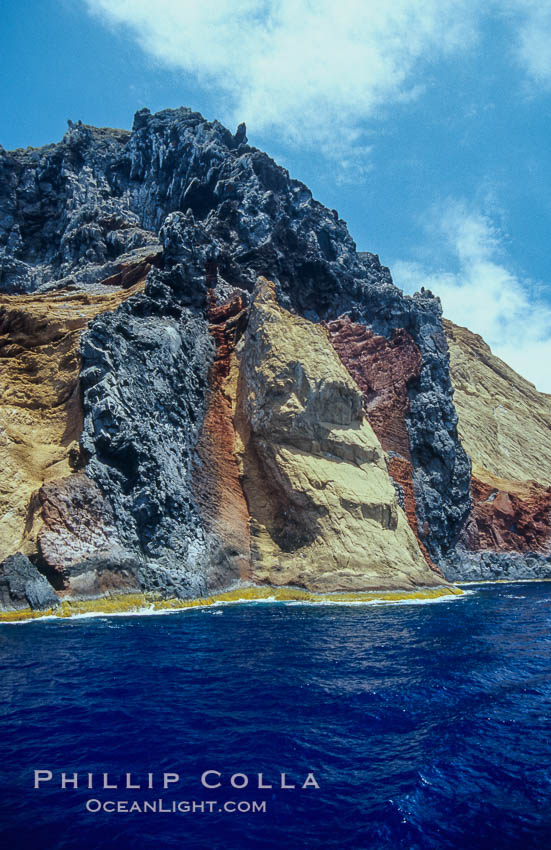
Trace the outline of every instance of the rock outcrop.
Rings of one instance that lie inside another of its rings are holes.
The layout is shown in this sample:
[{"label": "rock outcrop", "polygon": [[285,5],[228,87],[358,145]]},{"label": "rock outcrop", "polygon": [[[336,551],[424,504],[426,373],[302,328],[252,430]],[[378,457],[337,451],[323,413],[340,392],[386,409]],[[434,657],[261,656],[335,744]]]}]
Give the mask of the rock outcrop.
[{"label": "rock outcrop", "polygon": [[[309,190],[263,153],[249,146],[242,127],[234,136],[217,122],[208,123],[198,114],[182,108],[151,115],[147,109],[136,113],[132,133],[71,124],[62,142],[39,149],[0,153],[0,286],[5,292],[23,292],[66,285],[88,287],[119,272],[130,261],[146,260],[163,247],[162,275],[193,281],[198,308],[205,318],[206,300],[197,281],[210,279],[251,293],[260,273],[275,281],[280,305],[314,321],[335,319],[347,312],[351,319],[390,339],[394,331],[406,330],[418,346],[422,360],[419,377],[408,386],[410,401],[407,423],[420,528],[430,530],[426,542],[434,558],[453,545],[469,505],[469,464],[458,440],[439,301],[427,293],[413,298],[402,295],[375,254],[358,253],[343,220],[314,200]],[[165,281],[154,296],[160,316],[177,311],[178,295],[164,303]]]},{"label": "rock outcrop", "polygon": [[351,322],[349,316],[330,322],[327,326],[331,341],[341,360],[364,394],[365,406],[370,424],[389,456],[389,471],[398,491],[399,500],[406,513],[408,520],[428,564],[437,571],[422,538],[428,538],[428,522],[420,527],[414,486],[407,418],[410,412],[409,388],[412,382],[420,378],[422,363],[421,352],[409,334],[402,329],[394,330],[390,339],[375,334],[363,325]]},{"label": "rock outcrop", "polygon": [[38,534],[38,549],[42,571],[61,594],[80,597],[103,595],[107,593],[128,593],[140,591],[142,587],[140,571],[141,563],[139,558],[125,549],[118,535],[111,505],[94,482],[81,471],[71,476],[43,484],[38,493],[42,526]]},{"label": "rock outcrop", "polygon": [[83,428],[83,417],[79,377],[81,366],[79,350],[81,334],[91,320],[103,312],[116,310],[121,303],[144,288],[144,276],[127,288],[104,287],[102,294],[84,291],[76,292],[64,288],[45,294],[0,296],[0,464],[2,468],[0,483],[0,551],[4,557],[20,551],[27,554],[35,553],[37,536],[41,523],[37,492],[42,485],[65,477],[84,464],[79,444]]},{"label": "rock outcrop", "polygon": [[472,460],[472,508],[460,538],[457,554],[451,556],[447,574],[454,578],[535,577],[551,577],[551,397],[540,392],[493,354],[481,337],[446,320],[444,324],[450,349],[450,368],[455,390],[455,402],[459,417],[459,431],[462,442]]},{"label": "rock outcrop", "polygon": [[534,480],[546,487],[551,480],[551,396],[537,391],[534,385],[522,377],[492,353],[490,348],[479,335],[444,319],[444,323],[450,354],[450,368],[454,389],[454,400],[459,418],[459,432],[462,443],[472,459],[474,473],[483,481],[486,474],[513,481]]},{"label": "rock outcrop", "polygon": [[9,611],[15,611],[29,608],[34,611],[40,611],[56,608],[59,604],[59,599],[52,587],[46,579],[29,560],[26,556],[19,553],[5,559],[0,565],[0,610]]},{"label": "rock outcrop", "polygon": [[[62,596],[149,592],[193,598],[243,582],[299,585],[309,589],[360,589],[442,583],[441,565],[450,570],[483,552],[502,557],[548,557],[548,472],[535,473],[535,452],[521,450],[519,418],[528,416],[542,452],[551,455],[548,402],[492,363],[481,347],[476,353],[476,372],[460,359],[473,358],[472,345],[448,330],[461,440],[440,303],[429,291],[404,296],[375,254],[358,252],[344,222],[262,152],[248,145],[243,124],[235,134],[187,109],[137,112],[131,132],[71,124],[61,143],[0,154],[0,457],[4,472],[0,484],[0,555],[27,554]],[[514,387],[515,407],[505,405],[508,388]],[[255,290],[259,276],[273,282]]]},{"label": "rock outcrop", "polygon": [[197,453],[193,477],[193,486],[196,503],[207,533],[208,546],[207,565],[208,574],[207,585],[213,588],[224,587],[230,580],[251,580],[251,550],[249,510],[243,489],[240,464],[237,452],[237,437],[235,423],[238,370],[234,349],[247,323],[246,295],[242,291],[231,295],[226,302],[218,305],[216,296],[211,288],[208,301],[209,331],[215,341],[216,351],[209,376],[209,387],[203,424],[197,445]]},{"label": "rock outcrop", "polygon": [[239,437],[243,486],[251,516],[252,580],[278,585],[298,585],[314,591],[354,590],[439,584],[443,581],[428,568],[398,501],[389,475],[383,450],[363,411],[362,394],[334,352],[324,328],[278,307],[273,284],[261,280],[250,310],[246,332],[236,351],[239,365],[236,424]]},{"label": "rock outcrop", "polygon": [[144,292],[126,301],[117,312],[101,314],[83,336],[81,384],[83,392],[84,426],[81,443],[88,460],[86,472],[107,496],[113,508],[118,536],[126,550],[145,561],[184,595],[200,595],[207,591],[208,542],[193,493],[192,473],[206,405],[209,369],[214,357],[214,343],[208,331],[205,277],[194,278],[180,265],[171,270],[150,272]]},{"label": "rock outcrop", "polygon": [[384,449],[410,461],[409,435],[406,424],[406,416],[410,409],[408,389],[410,383],[420,377],[422,362],[421,352],[409,334],[402,329],[393,331],[389,338],[375,334],[363,325],[351,322],[349,316],[329,322],[328,327],[331,341],[340,358],[364,394],[369,420]]}]

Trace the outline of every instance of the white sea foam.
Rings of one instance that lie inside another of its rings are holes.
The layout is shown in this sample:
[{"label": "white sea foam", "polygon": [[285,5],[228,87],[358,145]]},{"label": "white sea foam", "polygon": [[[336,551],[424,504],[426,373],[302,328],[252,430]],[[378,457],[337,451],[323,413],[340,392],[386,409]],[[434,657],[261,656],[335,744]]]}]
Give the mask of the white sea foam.
[{"label": "white sea foam", "polygon": [[464,591],[462,595],[451,594],[433,598],[402,599],[398,600],[378,599],[352,600],[319,600],[314,601],[302,600],[277,601],[290,606],[349,606],[408,605],[424,605],[458,601],[474,594],[476,591]]}]

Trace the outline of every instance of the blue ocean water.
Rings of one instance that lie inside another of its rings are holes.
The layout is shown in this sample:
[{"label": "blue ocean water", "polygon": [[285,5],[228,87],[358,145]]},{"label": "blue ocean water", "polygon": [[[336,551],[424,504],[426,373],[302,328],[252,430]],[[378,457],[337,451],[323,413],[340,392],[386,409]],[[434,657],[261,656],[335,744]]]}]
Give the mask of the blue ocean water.
[{"label": "blue ocean water", "polygon": [[[424,850],[428,848],[548,848],[551,843],[551,583],[478,586],[466,597],[433,603],[357,606],[250,604],[181,612],[170,616],[101,617],[0,626],[2,760],[1,832],[5,848],[93,850],[100,848],[246,848],[360,848]],[[106,803],[159,801],[169,812],[87,812]],[[133,785],[153,774],[154,789],[86,789],[87,774],[122,785],[128,771]],[[208,769],[220,772],[222,787],[211,791],[201,786],[201,774]],[[321,787],[278,788],[281,773],[299,787],[310,772]],[[173,803],[212,803],[213,811],[169,811]],[[60,788],[62,771],[80,776],[80,788]],[[34,790],[33,770],[51,770],[53,779]],[[250,785],[238,791],[229,784],[231,774],[247,774]],[[163,773],[179,773],[179,781],[162,790]],[[254,805],[265,802],[265,811],[226,811]],[[257,789],[258,772],[273,789]]]}]

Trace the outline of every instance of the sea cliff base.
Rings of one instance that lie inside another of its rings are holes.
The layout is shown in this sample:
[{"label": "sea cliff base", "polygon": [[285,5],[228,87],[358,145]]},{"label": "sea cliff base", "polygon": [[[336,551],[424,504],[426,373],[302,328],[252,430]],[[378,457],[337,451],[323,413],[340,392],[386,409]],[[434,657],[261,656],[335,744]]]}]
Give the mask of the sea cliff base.
[{"label": "sea cliff base", "polygon": [[411,590],[350,592],[341,592],[322,594],[314,593],[293,587],[243,586],[219,594],[191,599],[163,598],[155,594],[143,593],[119,594],[84,600],[63,599],[57,607],[43,610],[33,610],[29,608],[0,612],[0,622],[18,622],[48,618],[68,618],[81,615],[110,615],[160,613],[195,608],[203,608],[232,603],[269,602],[294,602],[312,604],[338,604],[388,602],[404,602],[422,600],[434,600],[448,596],[462,596],[464,591],[454,586],[420,587]]}]

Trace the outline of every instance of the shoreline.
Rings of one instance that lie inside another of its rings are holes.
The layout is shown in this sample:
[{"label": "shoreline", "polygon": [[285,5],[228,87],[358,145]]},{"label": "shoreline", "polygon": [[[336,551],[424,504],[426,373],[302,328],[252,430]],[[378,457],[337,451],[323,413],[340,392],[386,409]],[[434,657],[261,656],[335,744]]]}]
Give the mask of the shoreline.
[{"label": "shoreline", "polygon": [[522,579],[486,579],[456,582],[456,586],[460,587],[487,584],[508,584],[531,583],[551,582],[551,578],[526,578]]},{"label": "shoreline", "polygon": [[19,623],[39,620],[66,619],[86,615],[118,615],[161,614],[196,608],[208,608],[217,605],[262,602],[292,602],[310,604],[360,604],[432,600],[465,595],[459,586],[426,587],[410,590],[343,591],[324,593],[317,593],[292,587],[252,586],[236,588],[207,596],[192,599],[162,598],[153,594],[141,593],[107,596],[84,600],[64,599],[57,607],[40,611],[27,608],[0,612],[0,623]]}]

